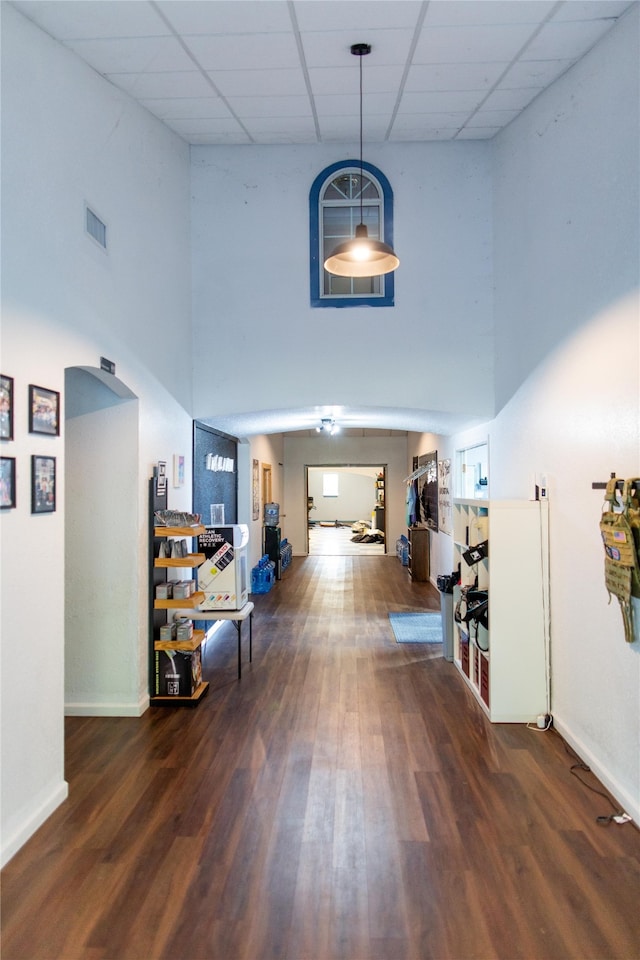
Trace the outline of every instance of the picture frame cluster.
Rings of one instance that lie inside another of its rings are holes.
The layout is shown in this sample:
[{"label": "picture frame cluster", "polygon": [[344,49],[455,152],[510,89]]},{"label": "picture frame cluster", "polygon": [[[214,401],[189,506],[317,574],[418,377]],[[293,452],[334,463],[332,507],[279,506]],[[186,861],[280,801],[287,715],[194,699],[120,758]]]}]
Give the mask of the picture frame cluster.
[{"label": "picture frame cluster", "polygon": [[[60,392],[34,384],[28,384],[28,433],[52,437],[60,437]],[[46,514],[56,512],[56,456],[32,454],[30,460],[31,514]],[[0,373],[0,442],[10,442],[15,440],[15,386],[13,377]],[[0,511],[17,508],[17,468],[16,457],[2,455],[0,459]]]}]

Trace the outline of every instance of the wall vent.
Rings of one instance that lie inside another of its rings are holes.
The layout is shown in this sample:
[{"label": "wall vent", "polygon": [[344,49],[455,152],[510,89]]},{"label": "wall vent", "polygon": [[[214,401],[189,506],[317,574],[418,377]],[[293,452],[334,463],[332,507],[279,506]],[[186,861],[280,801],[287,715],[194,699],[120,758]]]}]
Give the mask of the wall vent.
[{"label": "wall vent", "polygon": [[86,216],[85,225],[86,231],[102,248],[106,250],[107,246],[106,232],[107,228],[105,223],[87,206],[86,208]]}]

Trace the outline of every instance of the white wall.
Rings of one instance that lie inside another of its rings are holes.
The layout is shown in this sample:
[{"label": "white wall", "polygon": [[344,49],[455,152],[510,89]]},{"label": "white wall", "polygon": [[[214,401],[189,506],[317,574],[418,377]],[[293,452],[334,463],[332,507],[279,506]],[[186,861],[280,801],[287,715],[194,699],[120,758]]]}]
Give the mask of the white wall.
[{"label": "white wall", "polygon": [[[262,486],[262,465],[271,465],[272,492],[271,490],[272,501],[281,504],[280,525],[282,539],[287,537],[288,521],[284,498],[284,454],[282,433],[267,436],[256,436],[249,438],[249,448],[246,468],[238,481],[244,485],[247,507],[245,518],[239,521],[248,523],[250,532],[249,561],[250,567],[254,566],[264,553],[262,540],[264,519],[263,514],[264,492]],[[258,495],[259,509],[257,519],[253,517],[253,459],[258,460]]]},{"label": "white wall", "polygon": [[[378,468],[329,467],[310,469],[308,473],[308,494],[314,498],[314,509],[309,516],[313,521],[360,520],[371,522],[371,516],[376,503],[376,478],[379,472]],[[323,493],[323,474],[332,472],[337,473],[338,481],[338,496],[325,497]]]},{"label": "white wall", "polygon": [[[496,324],[502,349],[498,352],[498,389],[503,400],[511,396],[489,429],[491,497],[529,497],[533,474],[547,474],[550,498],[552,649],[552,709],[556,724],[637,820],[640,812],[640,640],[626,645],[616,600],[610,606],[603,580],[603,552],[598,526],[603,497],[590,484],[607,480],[612,470],[620,477],[640,475],[640,328],[637,297],[640,259],[638,188],[639,107],[638,98],[638,7],[605,37],[603,41],[496,139],[495,218]],[[525,384],[513,392],[522,375],[532,370]]]},{"label": "white wall", "polygon": [[[139,678],[148,643],[147,549],[148,545],[147,481],[155,461],[183,452],[191,471],[190,350],[189,162],[186,144],[30,23],[7,4],[2,5],[2,156],[3,202],[1,370],[15,380],[15,440],[3,444],[2,453],[17,458],[17,509],[2,512],[2,861],[8,859],[67,794],[63,768],[65,537],[65,439],[28,434],[27,387],[31,383],[60,391],[64,423],[64,370],[73,366],[99,366],[100,355],[116,361],[118,376],[138,398],[138,450],[136,456],[135,525],[129,536],[136,574],[130,601],[137,612],[128,641],[129,660]],[[30,455],[45,453],[56,457],[58,474],[57,511],[51,515],[30,516]],[[110,244],[108,256],[83,234],[85,198],[107,222]],[[84,536],[99,541],[117,519],[117,503],[109,501]],[[171,506],[190,508],[190,489],[170,490]],[[184,352],[175,349],[176,328],[187,346]]]},{"label": "white wall", "polygon": [[[211,375],[215,369],[215,414],[318,405],[399,406],[409,408],[472,412],[479,417],[494,415],[493,366],[490,143],[469,142],[367,145],[366,158],[384,172],[394,188],[395,216],[394,246],[402,262],[395,275],[395,308],[312,309],[309,305],[309,190],[317,174],[329,164],[353,156],[357,148],[333,144],[308,147],[196,147],[192,149],[193,202],[194,415],[211,416]],[[225,358],[242,352],[242,369]],[[451,369],[457,370],[456,390],[452,390]],[[212,365],[223,350],[225,360]]]},{"label": "white wall", "polygon": [[638,287],[639,157],[638,108],[638,4],[588,55],[557,81],[493,141],[495,149],[494,178],[494,228],[496,359],[496,397],[498,410],[536,367],[562,340],[589,323],[592,317]]},{"label": "white wall", "polygon": [[292,545],[294,556],[307,554],[307,525],[308,521],[305,466],[339,464],[378,464],[386,466],[386,534],[389,554],[395,551],[391,547],[402,532],[406,533],[404,487],[403,480],[406,476],[407,440],[405,436],[379,437],[350,437],[340,436],[312,438],[290,437],[284,436],[285,467],[284,480],[284,493],[287,516],[287,536]]}]

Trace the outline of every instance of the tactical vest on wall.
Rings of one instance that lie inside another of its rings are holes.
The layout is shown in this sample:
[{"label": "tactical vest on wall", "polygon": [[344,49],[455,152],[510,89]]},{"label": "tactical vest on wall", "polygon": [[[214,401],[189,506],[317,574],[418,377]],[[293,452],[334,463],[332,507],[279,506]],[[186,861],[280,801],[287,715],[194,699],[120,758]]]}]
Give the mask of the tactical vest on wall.
[{"label": "tactical vest on wall", "polygon": [[612,594],[617,597],[623,618],[626,642],[633,642],[634,636],[633,611],[631,597],[640,598],[640,477],[622,481],[622,497],[620,501],[616,494],[616,485],[621,482],[613,477],[607,485],[600,527],[605,553],[605,584],[611,601]]}]

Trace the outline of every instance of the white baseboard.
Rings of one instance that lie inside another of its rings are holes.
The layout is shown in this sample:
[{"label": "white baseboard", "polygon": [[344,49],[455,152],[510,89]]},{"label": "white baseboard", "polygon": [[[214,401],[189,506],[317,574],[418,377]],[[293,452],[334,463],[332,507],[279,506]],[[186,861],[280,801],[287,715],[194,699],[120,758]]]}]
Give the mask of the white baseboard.
[{"label": "white baseboard", "polygon": [[[607,770],[602,767],[598,760],[585,745],[557,716],[553,713],[553,726],[563,738],[575,751],[582,761],[586,763],[606,788],[619,803],[623,811],[627,813],[633,820],[635,824],[640,826],[640,804],[637,798],[628,793],[610,774]],[[607,814],[613,811],[605,810]]]},{"label": "white baseboard", "polygon": [[149,696],[145,695],[136,703],[114,703],[84,702],[66,703],[64,711],[65,716],[123,717],[141,717],[149,707]]},{"label": "white baseboard", "polygon": [[68,797],[68,785],[66,781],[62,781],[51,793],[43,803],[29,815],[25,821],[14,831],[7,841],[3,836],[2,848],[0,854],[0,867],[4,867],[9,861],[51,815]]}]

